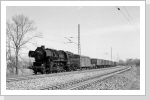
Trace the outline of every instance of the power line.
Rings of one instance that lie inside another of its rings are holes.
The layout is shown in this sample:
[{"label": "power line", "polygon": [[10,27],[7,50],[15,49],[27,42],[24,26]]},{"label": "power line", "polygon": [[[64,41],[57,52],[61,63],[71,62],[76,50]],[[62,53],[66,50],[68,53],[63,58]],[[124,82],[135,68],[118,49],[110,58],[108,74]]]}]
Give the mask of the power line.
[{"label": "power line", "polygon": [[[63,39],[64,38],[68,39],[70,42],[62,42],[64,43],[73,43],[79,45],[70,39],[68,38],[79,38],[77,37],[65,37],[52,34],[50,34],[50,35],[58,37]],[[62,43],[60,42],[58,42],[53,40],[47,39],[47,40],[59,43]],[[45,39],[46,39],[46,38],[45,37]]]},{"label": "power line", "polygon": [[61,43],[61,42],[56,41],[45,38],[41,38],[52,42]]},{"label": "power line", "polygon": [[63,42],[60,42],[52,40],[45,38],[41,38],[52,42],[53,42],[66,45],[69,46],[76,48],[77,48],[77,47],[69,45]]},{"label": "power line", "polygon": [[138,33],[140,31],[138,30],[137,29],[133,24],[124,14],[119,7],[116,6],[117,8],[122,14],[130,23],[135,29]]},{"label": "power line", "polygon": [[70,41],[66,43],[73,43],[77,45],[79,45],[70,39],[66,37],[65,38]]},{"label": "power line", "polygon": [[124,8],[128,15],[131,19],[138,30],[139,30],[138,26],[136,25],[133,19],[130,15],[125,7]]},{"label": "power line", "polygon": [[63,44],[76,48],[78,48],[72,45],[69,45],[67,44],[72,42],[63,42]]},{"label": "power line", "polygon": [[[64,44],[70,46],[72,46],[67,44],[68,43],[73,43],[77,45],[79,45],[70,39],[68,38],[79,38],[77,37],[65,37],[52,34],[50,34],[50,35],[61,38],[66,38],[66,39],[70,41],[68,42],[60,42],[52,40],[46,38],[42,38],[42,39],[46,39],[46,40],[58,43]],[[73,46],[71,47],[78,48],[74,46]]]},{"label": "power line", "polygon": [[53,35],[55,34],[49,34],[56,37],[63,38],[63,36]]}]

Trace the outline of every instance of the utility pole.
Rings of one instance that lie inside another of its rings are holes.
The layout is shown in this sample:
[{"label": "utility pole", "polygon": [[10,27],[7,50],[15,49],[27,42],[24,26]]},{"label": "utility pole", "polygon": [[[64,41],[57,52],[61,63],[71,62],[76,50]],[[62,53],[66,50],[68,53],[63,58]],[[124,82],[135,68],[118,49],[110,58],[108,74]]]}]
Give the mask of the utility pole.
[{"label": "utility pole", "polygon": [[81,66],[81,51],[80,38],[80,24],[78,24],[78,49],[79,61],[79,66]]},{"label": "utility pole", "polygon": [[112,60],[112,46],[111,48],[111,62]]}]

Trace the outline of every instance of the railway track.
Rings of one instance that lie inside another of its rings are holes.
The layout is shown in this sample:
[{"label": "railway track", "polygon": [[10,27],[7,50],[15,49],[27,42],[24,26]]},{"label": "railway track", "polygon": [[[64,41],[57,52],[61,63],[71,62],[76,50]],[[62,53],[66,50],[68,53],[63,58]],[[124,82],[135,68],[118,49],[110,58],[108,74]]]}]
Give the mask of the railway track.
[{"label": "railway track", "polygon": [[86,87],[90,86],[92,83],[104,80],[105,79],[113,76],[114,75],[124,72],[130,69],[132,67],[127,67],[129,68],[121,69],[116,71],[103,74],[90,77],[79,79],[74,81],[66,82],[68,83],[58,84],[42,88],[39,90],[79,90],[80,89],[81,90],[85,88]]},{"label": "railway track", "polygon": [[7,77],[6,82],[10,82],[19,81],[33,79],[42,78],[49,77],[58,76],[70,74],[74,74],[87,72],[98,71],[103,70],[114,69],[120,67],[119,65],[118,67],[104,68],[100,69],[86,70],[75,71],[69,72],[55,73],[51,74],[47,74],[41,75],[42,74],[38,75],[30,75],[18,77],[14,77],[8,78]]}]

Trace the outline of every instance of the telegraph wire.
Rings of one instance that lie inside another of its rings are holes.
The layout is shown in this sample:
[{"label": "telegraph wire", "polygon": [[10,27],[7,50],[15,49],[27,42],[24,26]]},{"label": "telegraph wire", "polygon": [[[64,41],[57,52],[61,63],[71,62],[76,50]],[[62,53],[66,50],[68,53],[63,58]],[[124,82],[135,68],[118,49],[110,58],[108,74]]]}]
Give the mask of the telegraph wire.
[{"label": "telegraph wire", "polygon": [[54,34],[48,34],[50,35],[61,38],[63,38],[63,36],[59,36]]},{"label": "telegraph wire", "polygon": [[58,43],[62,43],[57,41],[56,41],[48,39],[49,38],[41,38],[43,39],[54,42]]},{"label": "telegraph wire", "polygon": [[130,15],[125,7],[123,6],[129,17],[130,17],[134,24],[137,28],[139,30],[140,30],[136,24],[135,23],[133,19]]},{"label": "telegraph wire", "polygon": [[63,38],[65,38],[70,41],[67,43],[73,43],[77,45],[77,46],[79,45],[70,39],[66,37]]},{"label": "telegraph wire", "polygon": [[[41,38],[52,42],[53,42],[66,45],[68,46],[72,46],[70,45],[69,45],[63,42],[60,42],[52,40],[45,38]],[[74,46],[73,46],[71,47],[78,48]]]},{"label": "telegraph wire", "polygon": [[135,29],[138,33],[140,31],[138,30],[137,29],[129,19],[130,18],[127,18],[123,12],[122,12],[120,8],[116,6],[117,8],[122,14],[130,23]]}]

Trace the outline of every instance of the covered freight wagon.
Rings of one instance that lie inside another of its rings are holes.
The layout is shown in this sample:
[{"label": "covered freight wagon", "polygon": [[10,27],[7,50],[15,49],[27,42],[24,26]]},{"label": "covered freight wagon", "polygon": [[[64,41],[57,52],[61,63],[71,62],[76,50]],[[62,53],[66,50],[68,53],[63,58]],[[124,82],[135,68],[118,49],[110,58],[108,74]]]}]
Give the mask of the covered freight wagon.
[{"label": "covered freight wagon", "polygon": [[111,67],[114,66],[114,62],[112,60],[111,63]]},{"label": "covered freight wagon", "polygon": [[[90,57],[84,56],[74,55],[74,58],[72,58],[72,63],[73,61],[74,65],[78,66],[78,68],[82,69],[85,68],[91,68],[92,66],[91,67]],[[79,65],[79,64],[80,64],[81,65]]]},{"label": "covered freight wagon", "polygon": [[109,67],[112,67],[114,65],[113,62],[114,61],[109,61]]},{"label": "covered freight wagon", "polygon": [[94,68],[101,68],[105,66],[106,64],[106,60],[101,59],[97,59],[93,58],[91,60],[91,64],[92,64]]},{"label": "covered freight wagon", "polygon": [[106,60],[106,66],[108,67],[110,65],[110,61],[108,60]]},{"label": "covered freight wagon", "polygon": [[102,62],[102,66],[105,67],[106,67],[106,60],[103,60]]},{"label": "covered freight wagon", "polygon": [[117,62],[114,62],[113,66],[115,66],[113,67],[117,66]]},{"label": "covered freight wagon", "polygon": [[85,56],[81,56],[80,59],[81,59],[80,62],[81,60],[80,64],[81,62],[80,67],[84,67],[87,68],[91,67],[90,58],[90,57]]}]

